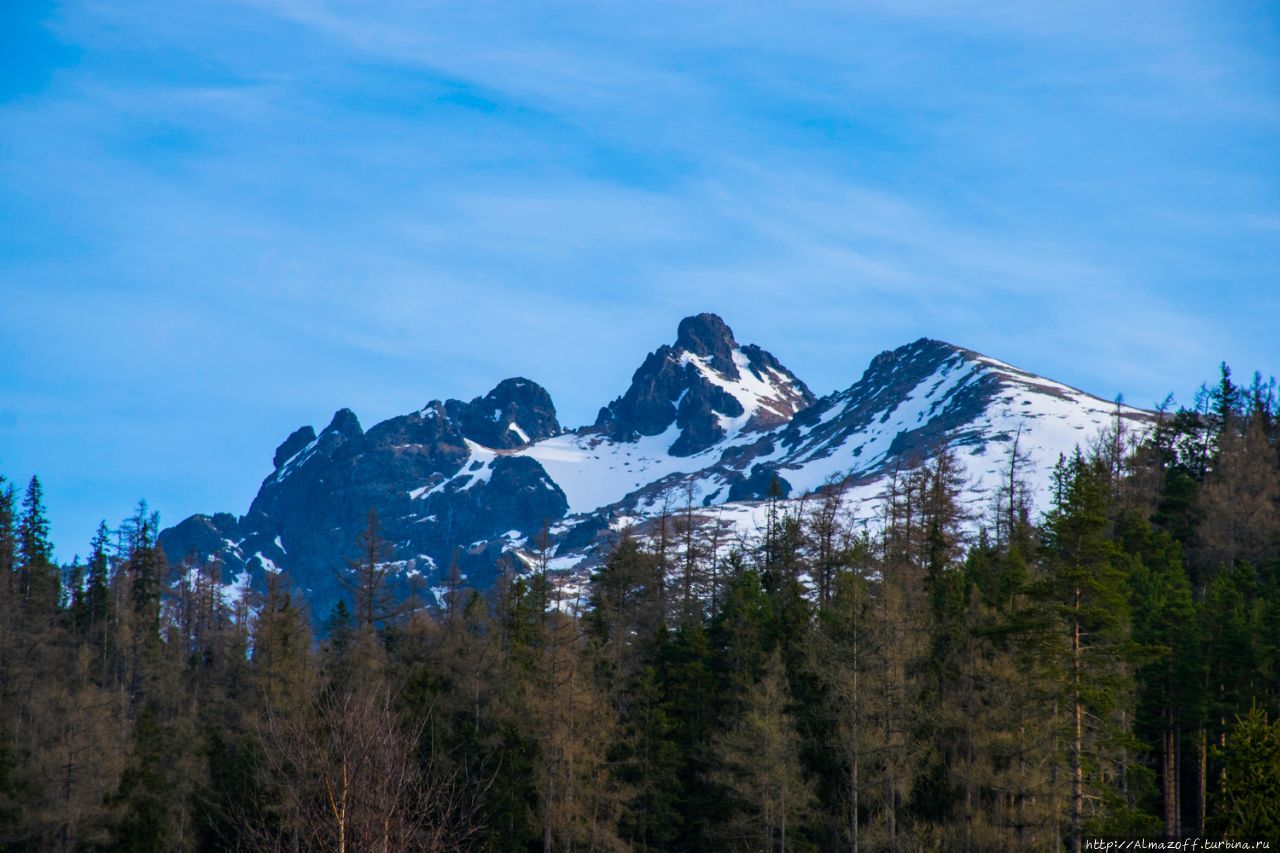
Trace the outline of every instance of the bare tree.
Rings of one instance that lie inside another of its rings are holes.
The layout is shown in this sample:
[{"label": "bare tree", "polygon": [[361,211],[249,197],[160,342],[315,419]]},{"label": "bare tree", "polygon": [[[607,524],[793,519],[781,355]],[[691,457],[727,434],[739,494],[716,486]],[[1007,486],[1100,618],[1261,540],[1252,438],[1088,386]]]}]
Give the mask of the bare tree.
[{"label": "bare tree", "polygon": [[835,575],[840,566],[845,550],[842,546],[842,534],[847,534],[848,528],[842,521],[842,509],[847,488],[845,478],[835,475],[828,479],[819,491],[818,498],[808,515],[806,528],[815,560],[814,582],[819,603],[824,604],[829,602],[832,594]]},{"label": "bare tree", "polygon": [[358,537],[359,558],[348,561],[348,574],[338,574],[340,582],[355,598],[355,617],[360,628],[381,626],[416,609],[419,603],[412,597],[398,598],[388,584],[394,565],[390,559],[392,555],[391,546],[381,537],[377,512],[370,508],[366,527]]},{"label": "bare tree", "polygon": [[703,548],[698,536],[698,518],[695,514],[694,500],[696,492],[693,481],[688,481],[682,489],[685,499],[680,514],[675,519],[674,530],[679,539],[683,552],[680,567],[680,622],[688,624],[701,614],[702,600],[702,591],[705,581],[703,567]]},{"label": "bare tree", "polygon": [[430,755],[424,768],[417,759],[422,726],[405,727],[396,713],[390,692],[384,687],[349,687],[322,690],[308,715],[282,715],[269,705],[259,733],[262,744],[261,783],[277,797],[278,820],[269,824],[246,812],[239,823],[253,849],[282,850],[303,848],[345,851],[464,850],[478,832],[470,799],[453,774],[443,773]]},{"label": "bare tree", "polygon": [[1007,452],[1006,462],[996,497],[994,512],[996,546],[1005,547],[1015,540],[1019,531],[1029,527],[1032,507],[1031,503],[1030,488],[1026,480],[1026,472],[1031,463],[1031,457],[1022,444],[1023,425],[1020,423]]}]

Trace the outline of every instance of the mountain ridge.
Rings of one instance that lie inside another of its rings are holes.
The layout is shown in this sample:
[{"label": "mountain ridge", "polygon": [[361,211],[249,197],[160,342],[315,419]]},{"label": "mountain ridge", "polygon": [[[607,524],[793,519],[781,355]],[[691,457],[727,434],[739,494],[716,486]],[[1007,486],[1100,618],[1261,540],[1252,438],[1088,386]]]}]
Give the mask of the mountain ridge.
[{"label": "mountain ridge", "polygon": [[1046,488],[1045,466],[1058,454],[1092,440],[1115,413],[1140,430],[1152,413],[1112,403],[951,343],[925,337],[877,355],[851,386],[817,398],[802,380],[757,344],[741,345],[721,317],[706,313],[682,319],[673,344],[663,344],[646,356],[623,393],[602,408],[594,423],[568,430],[559,423],[551,395],[533,380],[513,376],[472,401],[432,400],[420,409],[382,421],[365,430],[351,410],[340,408],[322,431],[306,425],[291,433],[272,454],[273,466],[245,515],[195,514],[161,533],[160,543],[170,559],[220,560],[229,592],[264,584],[266,574],[286,571],[321,614],[341,595],[339,576],[371,509],[377,511],[403,593],[415,586],[439,586],[453,563],[478,588],[490,584],[502,562],[530,562],[533,543],[544,537],[558,569],[588,566],[601,557],[620,528],[642,522],[671,504],[673,494],[743,524],[753,523],[754,504],[774,492],[795,499],[836,480],[855,486],[850,495],[871,516],[877,484],[889,471],[918,462],[945,443],[960,453],[975,496],[989,491],[996,451],[1017,434],[1035,463],[1037,491]]}]

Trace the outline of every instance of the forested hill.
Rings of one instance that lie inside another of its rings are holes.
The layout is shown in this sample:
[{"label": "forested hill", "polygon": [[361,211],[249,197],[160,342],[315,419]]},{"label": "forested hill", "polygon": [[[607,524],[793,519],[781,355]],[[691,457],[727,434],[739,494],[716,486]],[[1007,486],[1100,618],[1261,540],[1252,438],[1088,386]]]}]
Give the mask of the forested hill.
[{"label": "forested hill", "polygon": [[[1043,511],[1032,508],[1029,465],[1016,440],[988,450],[1000,475],[982,506],[964,488],[966,444],[953,445],[888,475],[874,527],[857,522],[857,493],[820,487],[804,502],[766,497],[758,534],[709,546],[686,513],[661,514],[643,539],[623,533],[579,591],[542,548],[530,568],[503,572],[482,591],[453,571],[436,610],[410,609],[389,593],[392,577],[374,524],[359,539],[343,597],[322,615],[324,640],[316,641],[307,602],[274,572],[235,601],[225,597],[216,561],[173,567],[157,543],[158,520],[143,509],[116,530],[102,526],[85,563],[56,562],[39,484],[0,488],[0,845],[7,850],[642,850],[1080,850],[1088,838],[1280,840],[1280,411],[1273,382],[1238,387],[1227,370],[1190,408],[1165,412],[1138,431],[1122,416],[1053,468]],[[613,436],[637,409],[624,398],[598,425]],[[301,434],[283,464],[319,440]]]},{"label": "forested hill", "polygon": [[472,401],[440,400],[364,429],[352,411],[340,409],[322,430],[301,426],[277,447],[268,473],[246,514],[195,515],[160,533],[160,545],[172,563],[218,561],[228,595],[266,588],[267,575],[283,572],[321,616],[343,595],[343,568],[372,511],[376,512],[390,587],[396,595],[438,602],[455,570],[477,588],[488,589],[507,563],[531,565],[548,556],[555,571],[574,569],[581,580],[605,558],[624,526],[640,527],[679,507],[722,542],[760,526],[763,500],[774,494],[798,501],[837,480],[846,486],[864,521],[873,518],[895,472],[917,464],[943,445],[953,447],[966,476],[965,503],[989,502],[1004,477],[1002,459],[1014,443],[1025,457],[1029,498],[1042,509],[1049,495],[1050,473],[1058,457],[1094,440],[1117,413],[1133,432],[1147,428],[1153,414],[1104,400],[953,344],[925,338],[879,354],[849,387],[819,398],[772,354],[753,344],[740,344],[727,324],[715,314],[699,314],[680,321],[672,344],[662,344],[644,358],[624,392],[601,409],[594,424],[565,430],[547,391],[527,378],[511,378]]}]

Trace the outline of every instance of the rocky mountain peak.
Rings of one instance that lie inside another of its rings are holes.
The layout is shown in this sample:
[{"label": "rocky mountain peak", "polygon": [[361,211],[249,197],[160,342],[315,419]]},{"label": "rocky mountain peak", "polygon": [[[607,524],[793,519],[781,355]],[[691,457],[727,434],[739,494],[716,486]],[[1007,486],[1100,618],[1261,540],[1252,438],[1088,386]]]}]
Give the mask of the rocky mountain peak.
[{"label": "rocky mountain peak", "polygon": [[498,449],[515,449],[562,432],[550,394],[536,382],[520,377],[505,379],[484,396],[475,398],[468,403],[450,399],[445,405],[448,416],[456,420],[465,437],[483,446]]},{"label": "rocky mountain peak", "polygon": [[[223,513],[193,516],[160,534],[159,542],[171,560],[221,561],[224,581],[240,591],[263,587],[269,573],[287,571],[318,615],[327,613],[344,591],[334,578],[375,507],[385,540],[393,544],[395,581],[404,589],[442,583],[454,563],[481,589],[511,560],[526,560],[532,543],[545,529],[561,568],[605,548],[620,518],[643,518],[676,489],[684,489],[702,506],[727,504],[726,515],[752,525],[753,502],[780,493],[796,498],[841,480],[872,519],[886,479],[945,445],[955,449],[978,493],[1002,482],[1007,448],[1015,435],[1034,460],[1036,494],[1047,494],[1049,472],[1058,455],[1098,434],[1118,412],[1115,404],[967,349],[926,337],[878,355],[855,384],[816,401],[808,388],[771,354],[755,345],[737,343],[731,329],[715,314],[699,314],[680,321],[674,344],[661,345],[644,359],[625,394],[603,408],[594,427],[562,432],[550,394],[529,379],[511,377],[472,401],[436,401],[363,430],[354,413],[341,408],[322,431],[305,425],[288,436],[274,452],[274,467],[243,517]],[[1126,408],[1118,413],[1140,430],[1150,413]]]},{"label": "rocky mountain peak", "polygon": [[716,314],[704,313],[682,319],[678,327],[675,346],[663,345],[649,355],[634,375],[626,393],[601,410],[595,426],[617,441],[632,441],[641,436],[660,435],[674,426],[678,431],[668,451],[675,456],[690,456],[708,449],[732,434],[768,429],[786,421],[815,400],[808,388],[769,353],[753,345],[739,346],[730,328]]},{"label": "rocky mountain peak", "polygon": [[313,426],[307,425],[293,431],[278,447],[273,456],[273,467],[277,470],[300,451],[316,439],[316,434]]},{"label": "rocky mountain peak", "polygon": [[328,433],[334,433],[348,440],[360,438],[364,435],[363,430],[355,413],[350,408],[343,408],[335,412],[328,426],[322,431],[322,435]]},{"label": "rocky mountain peak", "polygon": [[975,354],[940,340],[928,338],[921,338],[892,350],[883,351],[873,358],[863,374],[860,384],[872,383],[878,379],[884,382],[914,382],[934,372],[940,364],[957,356],[964,358]]},{"label": "rocky mountain peak", "polygon": [[710,366],[729,378],[738,379],[741,374],[731,355],[738,345],[729,326],[717,315],[710,313],[703,313],[682,319],[678,327],[675,348],[707,359]]}]

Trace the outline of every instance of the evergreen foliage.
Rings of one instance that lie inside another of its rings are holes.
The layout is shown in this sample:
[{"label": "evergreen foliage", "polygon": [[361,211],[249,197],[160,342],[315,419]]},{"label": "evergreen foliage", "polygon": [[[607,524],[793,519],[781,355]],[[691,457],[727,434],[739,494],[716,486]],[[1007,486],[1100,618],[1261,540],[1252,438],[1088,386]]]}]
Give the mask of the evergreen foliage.
[{"label": "evergreen foliage", "polygon": [[1226,368],[1190,409],[1168,412],[1141,438],[1114,429],[1058,466],[1053,503],[1038,517],[1030,503],[1025,454],[1012,436],[1000,488],[978,515],[963,504],[958,462],[947,447],[891,478],[871,532],[852,521],[838,480],[798,504],[769,499],[758,536],[737,542],[696,522],[691,501],[624,535],[583,588],[549,569],[547,548],[482,594],[453,574],[443,607],[427,612],[394,591],[374,515],[352,562],[334,568],[350,581],[350,602],[338,601],[316,638],[304,598],[285,575],[268,575],[262,592],[228,602],[219,564],[167,563],[155,542],[158,520],[143,504],[115,531],[100,525],[83,564],[57,565],[38,479],[20,495],[0,478],[0,850],[35,850],[1025,850],[1079,849],[1085,837],[1280,839],[1280,528],[1280,417],[1272,385],[1237,386]]}]

